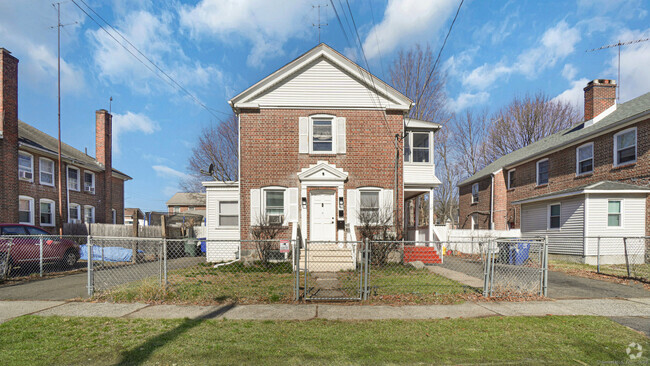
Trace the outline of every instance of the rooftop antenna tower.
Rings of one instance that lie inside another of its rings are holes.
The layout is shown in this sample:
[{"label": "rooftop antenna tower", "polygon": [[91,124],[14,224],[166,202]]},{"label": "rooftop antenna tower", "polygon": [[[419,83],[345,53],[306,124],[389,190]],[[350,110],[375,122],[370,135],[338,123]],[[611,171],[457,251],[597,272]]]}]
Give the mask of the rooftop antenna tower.
[{"label": "rooftop antenna tower", "polygon": [[321,7],[325,7],[324,8],[328,7],[328,4],[322,5],[318,4],[320,5],[314,6],[316,5],[312,5],[312,8],[317,9],[318,9],[318,23],[316,24],[312,23],[313,28],[314,27],[318,27],[318,42],[320,45],[321,41],[321,27],[324,26],[328,26],[328,23],[321,23],[321,19],[320,12]]},{"label": "rooftop antenna tower", "polygon": [[644,39],[639,39],[631,41],[623,42],[620,41],[615,44],[612,44],[588,50],[585,52],[590,52],[607,49],[617,47],[618,49],[618,66],[617,64],[618,71],[618,75],[617,102],[620,102],[620,92],[621,78],[620,73],[621,61],[621,46],[629,45],[644,42],[650,40],[650,38],[642,38]]}]

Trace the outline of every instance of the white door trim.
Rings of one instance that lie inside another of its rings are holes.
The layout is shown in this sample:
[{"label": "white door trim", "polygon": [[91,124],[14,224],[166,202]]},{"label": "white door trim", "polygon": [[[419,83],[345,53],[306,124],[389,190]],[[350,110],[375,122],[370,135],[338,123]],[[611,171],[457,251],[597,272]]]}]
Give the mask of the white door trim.
[{"label": "white door trim", "polygon": [[[310,227],[309,236],[309,240],[320,241],[336,241],[336,191],[331,189],[317,189],[310,191],[309,214]],[[318,208],[319,203],[323,209]],[[324,206],[329,204],[329,208]]]}]

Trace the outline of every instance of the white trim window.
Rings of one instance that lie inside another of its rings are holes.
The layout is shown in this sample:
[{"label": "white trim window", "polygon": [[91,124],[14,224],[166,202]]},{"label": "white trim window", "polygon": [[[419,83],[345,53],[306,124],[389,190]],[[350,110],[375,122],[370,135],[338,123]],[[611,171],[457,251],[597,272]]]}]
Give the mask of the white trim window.
[{"label": "white trim window", "polygon": [[507,188],[509,189],[513,189],[515,186],[515,180],[516,178],[515,173],[516,169],[512,169],[508,171],[508,181]]},{"label": "white trim window", "polygon": [[284,219],[285,205],[284,207],[286,189],[264,189],[264,210],[268,224],[278,225],[282,225],[284,223]]},{"label": "white trim window", "polygon": [[95,176],[94,172],[84,171],[84,192],[89,192],[87,193],[95,194]]},{"label": "white trim window", "polygon": [[19,196],[19,208],[18,206],[19,214],[19,224],[27,224],[34,225],[34,198],[27,196]]},{"label": "white trim window", "polygon": [[51,227],[55,226],[55,203],[53,200],[45,199],[41,199],[40,202],[39,209],[40,226],[47,227]]},{"label": "white trim window", "polygon": [[635,127],[620,132],[614,135],[614,166],[618,166],[622,165],[635,163],[637,160],[637,129]]},{"label": "white trim window", "polygon": [[414,163],[431,164],[432,161],[431,156],[431,132],[416,132],[410,131],[405,134],[404,141],[404,161],[410,163]]},{"label": "white trim window", "polygon": [[576,175],[582,175],[592,173],[594,169],[594,146],[593,142],[592,142],[579,146],[576,150]]},{"label": "white trim window", "polygon": [[30,154],[19,150],[18,159],[18,173],[19,179],[24,181],[33,182],[33,156]]},{"label": "white trim window", "polygon": [[74,203],[70,203],[68,210],[68,222],[71,223],[80,223],[81,221],[81,206],[78,204]]},{"label": "white trim window", "polygon": [[608,206],[607,227],[622,227],[622,200],[608,200]]},{"label": "white trim window", "polygon": [[53,186],[55,185],[54,180],[55,165],[53,161],[49,159],[40,157],[39,160],[39,181],[41,185]]},{"label": "white trim window", "polygon": [[536,178],[537,184],[538,186],[546,184],[548,184],[549,180],[549,160],[548,158],[538,161],[536,164],[537,169],[536,170]]},{"label": "white trim window", "polygon": [[314,116],[310,118],[310,152],[317,154],[326,153],[336,153],[335,124],[335,120],[334,116]]},{"label": "white trim window", "polygon": [[471,230],[479,230],[479,218],[478,213],[474,213],[470,215],[471,223]]},{"label": "white trim window", "polygon": [[473,184],[472,185],[472,190],[471,203],[478,203],[479,201],[479,183],[475,183]]},{"label": "white trim window", "polygon": [[69,190],[80,191],[80,169],[73,167],[69,166],[67,169],[67,186]]},{"label": "white trim window", "polygon": [[239,222],[239,210],[237,201],[219,201],[219,227],[237,227]]},{"label": "white trim window", "polygon": [[380,218],[380,202],[379,204],[380,196],[380,190],[359,190],[359,203],[360,221],[363,223],[377,223]]},{"label": "white trim window", "polygon": [[84,206],[84,222],[87,223],[95,223],[95,207],[89,205],[85,205],[87,206]]},{"label": "white trim window", "polygon": [[548,207],[548,229],[560,229],[561,225],[561,204],[557,203],[559,204],[550,204]]}]

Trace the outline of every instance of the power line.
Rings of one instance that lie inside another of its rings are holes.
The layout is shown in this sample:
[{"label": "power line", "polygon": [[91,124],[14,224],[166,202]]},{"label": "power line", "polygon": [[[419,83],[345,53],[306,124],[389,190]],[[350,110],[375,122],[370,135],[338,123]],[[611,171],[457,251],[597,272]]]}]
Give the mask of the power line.
[{"label": "power line", "polygon": [[220,118],[213,111],[226,115],[230,115],[230,113],[223,112],[206,106],[202,101],[184,87],[160,67],[142,52],[115,28],[98,13],[83,0],[78,0],[93,13],[99,18],[138,53],[167,78],[162,77],[159,73],[155,71],[138,57],[112,34],[101,24],[74,0],[70,0],[76,6],[108,35],[145,67],[169,85],[185,93],[199,105],[216,118]]}]

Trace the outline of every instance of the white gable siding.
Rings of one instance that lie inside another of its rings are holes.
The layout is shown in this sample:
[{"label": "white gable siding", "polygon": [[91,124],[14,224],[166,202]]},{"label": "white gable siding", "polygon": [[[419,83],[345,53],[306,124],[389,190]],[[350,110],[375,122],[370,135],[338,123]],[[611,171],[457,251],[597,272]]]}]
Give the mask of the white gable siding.
[{"label": "white gable siding", "polygon": [[[549,245],[549,253],[556,254],[577,255],[582,256],[584,251],[584,196],[579,196],[556,201],[547,201],[524,204],[521,205],[521,232],[523,237],[542,236],[548,235]],[[560,229],[548,230],[548,205],[560,203],[561,205]]]},{"label": "white gable siding", "polygon": [[292,106],[299,107],[337,107],[360,108],[377,108],[388,105],[389,101],[373,92],[354,78],[328,61],[322,58],[310,64],[294,76],[283,82],[266,93],[250,101],[250,103],[258,103],[261,107],[268,106],[288,107]]}]

